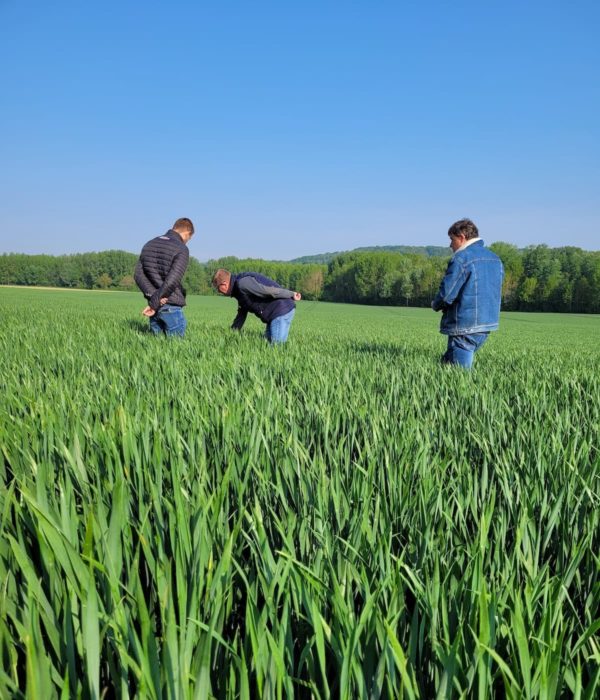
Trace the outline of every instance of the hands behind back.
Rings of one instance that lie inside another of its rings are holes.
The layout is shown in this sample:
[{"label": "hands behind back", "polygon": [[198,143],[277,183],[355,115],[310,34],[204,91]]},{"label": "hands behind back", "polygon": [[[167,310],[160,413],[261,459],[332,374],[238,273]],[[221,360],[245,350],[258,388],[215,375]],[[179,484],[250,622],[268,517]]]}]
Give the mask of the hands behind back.
[{"label": "hands behind back", "polygon": [[[156,313],[154,309],[153,310],[150,306],[146,306],[142,311],[141,314],[147,317],[152,317]],[[167,297],[164,297],[160,299],[160,305],[162,306],[167,303],[168,299]]]}]

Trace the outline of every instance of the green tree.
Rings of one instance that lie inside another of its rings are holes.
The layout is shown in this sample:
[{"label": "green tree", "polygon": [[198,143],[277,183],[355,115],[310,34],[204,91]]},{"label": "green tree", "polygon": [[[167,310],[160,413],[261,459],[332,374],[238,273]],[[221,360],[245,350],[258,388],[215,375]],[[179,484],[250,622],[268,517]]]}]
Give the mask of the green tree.
[{"label": "green tree", "polygon": [[310,265],[309,268],[296,286],[298,292],[299,290],[306,299],[317,300],[321,298],[323,292],[324,278],[325,276],[323,266]]},{"label": "green tree", "polygon": [[516,246],[502,242],[496,242],[490,246],[490,249],[498,255],[503,263],[504,273],[502,292],[502,298],[503,308],[516,308],[518,303],[517,291],[523,275],[523,255]]},{"label": "green tree", "polygon": [[95,286],[101,289],[106,289],[111,286],[112,282],[112,278],[106,273],[101,273],[96,280]]},{"label": "green tree", "polygon": [[132,290],[136,289],[136,284],[133,275],[125,275],[120,279],[119,284],[119,288],[127,290]]},{"label": "green tree", "polygon": [[538,285],[538,280],[534,277],[527,277],[523,278],[518,292],[520,300],[527,305],[533,305]]}]

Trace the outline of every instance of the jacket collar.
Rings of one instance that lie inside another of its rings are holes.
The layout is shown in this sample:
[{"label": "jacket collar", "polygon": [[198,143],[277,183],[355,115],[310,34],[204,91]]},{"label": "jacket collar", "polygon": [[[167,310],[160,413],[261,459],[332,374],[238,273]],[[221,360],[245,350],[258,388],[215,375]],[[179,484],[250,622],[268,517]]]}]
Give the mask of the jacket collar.
[{"label": "jacket collar", "polygon": [[232,273],[230,278],[230,282],[229,289],[227,293],[228,296],[233,296],[233,292],[240,274],[234,274]]},{"label": "jacket collar", "polygon": [[169,238],[173,238],[183,243],[183,240],[179,233],[172,229],[169,229],[165,235],[169,237]]},{"label": "jacket collar", "polygon": [[471,239],[470,239],[465,242],[460,248],[455,251],[455,254],[464,250],[470,246],[476,243],[483,243],[483,240],[479,237]]}]

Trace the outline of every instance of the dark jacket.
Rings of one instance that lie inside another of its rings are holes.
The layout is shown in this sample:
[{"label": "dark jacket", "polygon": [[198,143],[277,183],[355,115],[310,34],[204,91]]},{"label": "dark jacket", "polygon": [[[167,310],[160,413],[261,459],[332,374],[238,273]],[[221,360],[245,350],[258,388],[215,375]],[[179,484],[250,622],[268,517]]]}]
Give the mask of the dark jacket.
[{"label": "dark jacket", "polygon": [[295,308],[295,303],[293,299],[294,291],[282,288],[278,283],[258,273],[250,272],[246,272],[231,276],[230,295],[238,301],[238,312],[231,327],[237,330],[241,329],[245,322],[248,312],[255,314],[260,320],[267,324],[275,318],[285,315]]},{"label": "dark jacket", "polygon": [[492,331],[498,329],[503,273],[503,267],[499,257],[485,247],[483,240],[478,240],[467,247],[457,251],[451,258],[437,295],[431,304],[435,311],[444,310],[440,325],[440,332],[447,335],[465,335]]},{"label": "dark jacket", "polygon": [[160,298],[167,297],[168,303],[182,307],[186,304],[185,298],[186,294],[181,282],[189,261],[189,250],[178,233],[170,229],[166,234],[155,238],[146,243],[143,248],[136,266],[134,278],[138,286],[148,301],[149,306],[156,311],[160,307]]}]

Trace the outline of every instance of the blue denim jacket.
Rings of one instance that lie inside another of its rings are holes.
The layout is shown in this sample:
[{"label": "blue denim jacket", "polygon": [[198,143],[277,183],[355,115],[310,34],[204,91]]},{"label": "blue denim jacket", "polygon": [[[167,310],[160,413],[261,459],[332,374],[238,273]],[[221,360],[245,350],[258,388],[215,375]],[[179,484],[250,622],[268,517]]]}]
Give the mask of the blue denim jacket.
[{"label": "blue denim jacket", "polygon": [[504,271],[499,257],[485,247],[483,241],[476,242],[456,252],[451,258],[437,294],[431,305],[435,311],[442,310],[443,314],[440,325],[440,332],[447,335],[463,335],[493,331],[498,329],[502,282]]}]

